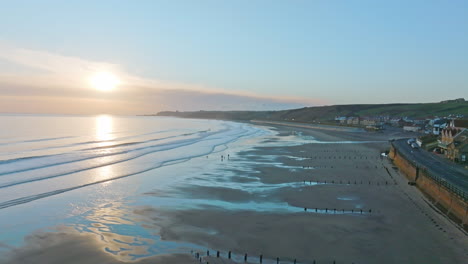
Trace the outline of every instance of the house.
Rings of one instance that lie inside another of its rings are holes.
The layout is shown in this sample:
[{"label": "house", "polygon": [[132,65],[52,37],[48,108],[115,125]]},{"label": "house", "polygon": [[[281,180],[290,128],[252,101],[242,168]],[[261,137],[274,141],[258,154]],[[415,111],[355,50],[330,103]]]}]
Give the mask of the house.
[{"label": "house", "polygon": [[404,120],[401,118],[393,118],[388,121],[388,122],[391,126],[398,127],[402,127],[404,124]]},{"label": "house", "polygon": [[448,148],[450,144],[452,144],[454,140],[454,137],[461,132],[462,132],[462,129],[461,129],[449,127],[444,129],[440,132],[440,139],[437,141],[439,142],[438,145],[440,148],[442,153],[446,153]]},{"label": "house", "polygon": [[384,122],[384,123],[389,121],[390,120],[390,116],[388,115],[384,116],[381,116],[382,120],[380,121]]},{"label": "house", "polygon": [[414,119],[413,122],[414,124],[419,125],[424,125],[426,124],[426,120],[422,119]]},{"label": "house", "polygon": [[453,137],[453,141],[447,146],[446,153],[446,157],[455,162],[464,163],[468,163],[468,129],[465,129]]},{"label": "house", "polygon": [[423,135],[417,138],[416,142],[420,147],[425,149],[427,150],[432,149],[438,147],[438,141],[437,136],[433,135],[425,134],[427,135]]},{"label": "house", "polygon": [[362,119],[360,123],[362,124],[360,125],[367,126],[375,125],[379,122],[377,120],[369,118],[366,118]]},{"label": "house", "polygon": [[444,153],[445,153],[446,157],[453,161],[466,163],[468,154],[468,120],[455,119],[450,121],[448,127],[441,131],[441,137],[439,141],[439,146]]},{"label": "house", "polygon": [[346,124],[351,125],[359,125],[360,123],[360,118],[358,117],[348,117],[346,121]]},{"label": "house", "polygon": [[403,117],[403,121],[407,122],[408,123],[414,123],[413,119],[412,119],[409,117]]},{"label": "house", "polygon": [[336,124],[337,123],[342,124],[346,124],[346,122],[347,118],[344,116],[339,116],[335,117]]},{"label": "house", "polygon": [[375,127],[379,126],[383,126],[383,122],[384,118],[382,117],[365,117],[361,119],[360,124],[364,126],[373,126]]},{"label": "house", "polygon": [[432,125],[432,133],[435,135],[439,135],[441,131],[449,125],[449,120],[447,119],[436,119],[429,123],[433,124]]}]

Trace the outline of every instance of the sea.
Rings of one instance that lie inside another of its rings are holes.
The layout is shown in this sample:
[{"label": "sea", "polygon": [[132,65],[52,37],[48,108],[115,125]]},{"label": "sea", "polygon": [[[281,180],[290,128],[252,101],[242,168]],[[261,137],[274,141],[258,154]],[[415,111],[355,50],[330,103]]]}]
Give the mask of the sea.
[{"label": "sea", "polygon": [[[0,243],[13,247],[19,247],[29,233],[54,228],[61,225],[70,226],[81,232],[112,232],[134,237],[155,239],[154,230],[148,231],[129,218],[125,220],[125,209],[147,205],[174,208],[196,206],[197,202],[190,199],[150,199],[144,194],[158,190],[165,191],[173,186],[184,184],[196,174],[207,174],[215,166],[209,166],[227,160],[230,152],[229,147],[239,141],[261,136],[271,132],[247,124],[213,120],[200,120],[147,116],[113,116],[107,115],[91,116],[23,115],[0,115]],[[162,253],[182,247],[181,243],[158,242],[153,249],[149,248],[144,256],[136,254],[133,258]],[[101,223],[101,231],[91,228]],[[210,201],[197,201],[201,204]],[[235,147],[242,148],[242,144]]]},{"label": "sea", "polygon": [[[303,188],[305,182],[268,183],[262,181],[258,175],[258,167],[278,168],[286,173],[312,169],[314,167],[292,166],[284,163],[285,159],[302,161],[304,157],[288,156],[281,151],[282,146],[295,146],[308,143],[335,144],[373,143],[354,141],[318,141],[313,137],[291,129],[282,131],[265,125],[259,126],[252,123],[150,116],[119,116],[105,115],[89,116],[2,114],[0,118],[0,263],[14,252],[40,248],[50,242],[57,243],[68,237],[74,238],[91,237],[98,247],[117,261],[130,262],[165,254],[215,251],[214,245],[207,241],[196,239],[190,240],[164,237],[164,231],[174,228],[187,234],[199,234],[216,237],[217,230],[200,228],[195,225],[176,223],[177,216],[195,212],[202,214],[210,210],[249,211],[272,213],[296,213],[305,210],[278,199],[269,199],[270,195],[283,188]],[[233,259],[243,263],[243,254],[233,251]],[[264,259],[264,263],[276,263],[275,260]],[[260,150],[272,148],[279,150],[270,152]],[[309,182],[309,186],[321,183]],[[233,200],[231,194],[237,194]]]},{"label": "sea", "polygon": [[[193,199],[183,195],[168,195],[181,186],[204,186],[216,184],[229,185],[229,181],[211,181],[208,177],[227,177],[219,172],[220,166],[225,166],[241,151],[251,147],[266,137],[275,135],[271,130],[242,123],[214,120],[181,119],[177,118],[148,116],[113,116],[107,115],[89,116],[0,114],[0,246],[0,255],[12,249],[21,247],[29,235],[39,232],[55,232],[63,227],[82,233],[88,233],[108,238],[108,246],[104,246],[106,251],[129,261],[160,254],[183,252],[202,246],[182,241],[167,241],[161,238],[156,227],[149,228],[143,221],[134,215],[135,210],[149,208],[176,210],[214,206],[230,209],[281,210],[287,205],[275,204],[239,204],[207,199]],[[259,186],[234,186],[233,188],[255,188]]]}]

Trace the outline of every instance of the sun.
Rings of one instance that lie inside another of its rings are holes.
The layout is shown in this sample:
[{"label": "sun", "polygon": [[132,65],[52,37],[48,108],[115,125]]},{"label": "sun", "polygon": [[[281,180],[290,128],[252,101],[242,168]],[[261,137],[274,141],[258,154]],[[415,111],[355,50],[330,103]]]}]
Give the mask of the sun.
[{"label": "sun", "polygon": [[113,74],[109,72],[101,72],[94,74],[90,79],[90,83],[92,87],[98,90],[103,91],[111,91],[115,89],[120,83],[120,82],[116,75]]}]

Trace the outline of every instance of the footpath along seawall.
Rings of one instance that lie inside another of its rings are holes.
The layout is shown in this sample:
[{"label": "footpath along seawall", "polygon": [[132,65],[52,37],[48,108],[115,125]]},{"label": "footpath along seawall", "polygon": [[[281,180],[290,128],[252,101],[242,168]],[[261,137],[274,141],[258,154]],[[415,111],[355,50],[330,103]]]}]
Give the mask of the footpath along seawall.
[{"label": "footpath along seawall", "polygon": [[466,230],[468,230],[468,209],[467,194],[447,182],[441,177],[443,175],[436,175],[424,168],[420,167],[407,158],[392,144],[389,155],[393,162],[407,178],[411,184],[413,184],[425,194],[431,201],[438,208],[450,218],[462,226]]}]

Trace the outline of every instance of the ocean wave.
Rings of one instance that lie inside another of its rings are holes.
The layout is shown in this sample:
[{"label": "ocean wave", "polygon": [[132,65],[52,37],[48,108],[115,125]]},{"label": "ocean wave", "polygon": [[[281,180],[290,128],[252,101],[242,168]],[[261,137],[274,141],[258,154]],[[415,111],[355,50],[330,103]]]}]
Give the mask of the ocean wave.
[{"label": "ocean wave", "polygon": [[[47,161],[40,164],[39,166],[36,160],[34,166],[27,166],[27,163],[20,166],[15,165],[13,170],[8,170],[0,171],[0,176],[8,175],[18,173],[51,167],[60,165],[67,164],[89,160],[98,158],[102,158],[134,152],[152,148],[160,146],[161,145],[151,145],[143,147],[130,149],[112,153],[101,154],[89,156],[83,158],[79,155],[75,155],[68,153],[49,155],[27,157],[23,157],[15,159],[0,161],[1,165],[3,161],[6,164],[10,163],[19,162],[27,161],[31,159],[50,158],[51,161],[48,164]],[[174,139],[184,135],[194,135],[197,133],[192,133],[188,134],[184,134],[152,139],[145,141],[132,144],[128,144],[122,143],[120,147],[128,146],[147,143],[160,141],[170,139]],[[92,149],[82,149],[77,151],[86,151],[93,150],[106,149],[105,145],[104,147],[100,148],[99,147]],[[198,133],[202,134],[203,133],[205,137],[210,135],[203,131]],[[69,160],[64,159],[65,156],[70,156],[73,157]],[[62,160],[58,162],[55,160],[62,158]],[[19,166],[22,169],[18,169]]]},{"label": "ocean wave", "polygon": [[[29,149],[27,152],[29,153],[33,152],[37,152],[50,150],[57,149],[64,149],[79,146],[97,144],[108,143],[113,142],[117,142],[130,139],[138,138],[146,136],[165,133],[179,131],[184,131],[186,130],[176,129],[168,129],[170,130],[154,131],[152,132],[135,135],[121,137],[108,140],[92,140],[77,142],[66,144],[53,146],[49,146]],[[11,145],[15,142],[9,142],[11,143],[6,143],[4,144]],[[11,153],[4,153],[8,155],[15,154],[15,152]],[[67,137],[70,138],[81,138],[79,137]],[[31,140],[32,141],[28,143],[35,142],[37,141]],[[21,143],[26,143],[26,141],[21,141]],[[24,153],[22,152],[16,152],[19,153]]]},{"label": "ocean wave", "polygon": [[[147,172],[165,166],[187,161],[196,157],[201,157],[227,148],[227,144],[237,140],[242,137],[247,137],[258,133],[259,129],[243,124],[225,122],[214,130],[202,130],[187,133],[187,130],[171,136],[159,138],[153,138],[143,141],[124,142],[107,146],[81,149],[76,151],[54,155],[32,156],[0,161],[4,166],[0,175],[8,177],[0,177],[0,190],[3,190],[3,202],[0,202],[0,209],[26,203],[66,192]],[[115,172],[105,179],[101,179],[87,176],[93,174],[95,169],[99,169],[111,165]],[[96,162],[81,162],[94,159]],[[102,158],[113,157],[107,161]],[[160,155],[163,151],[171,151]],[[28,184],[26,187],[18,185]],[[21,190],[30,190],[25,192]]]},{"label": "ocean wave", "polygon": [[186,161],[196,157],[203,156],[213,152],[216,146],[212,146],[209,151],[202,153],[197,154],[199,155],[188,157],[181,157],[174,159],[167,160],[156,165],[145,169],[134,172],[113,177],[101,180],[94,181],[89,183],[79,185],[66,188],[58,189],[47,192],[26,196],[9,200],[4,202],[0,202],[0,209],[4,209],[10,207],[27,203],[40,199],[60,194],[82,188],[94,185],[116,180],[132,176],[151,171],[166,165],[171,165]]},{"label": "ocean wave", "polygon": [[6,142],[0,143],[0,146],[12,145],[19,144],[31,143],[48,141],[52,141],[66,139],[74,138],[74,136],[66,136],[64,137],[59,137],[47,138],[33,139],[20,141],[16,141]]},{"label": "ocean wave", "polygon": [[[242,130],[237,133],[232,134],[230,138],[217,137],[217,133],[203,133],[197,138],[186,139],[154,145],[144,147],[137,149],[115,153],[106,154],[97,156],[57,163],[45,165],[8,172],[2,173],[0,175],[6,175],[19,173],[67,164],[93,159],[99,159],[112,156],[116,156],[122,154],[126,154],[137,151],[148,150],[148,151],[137,153],[131,156],[127,156],[110,162],[106,162],[93,166],[88,166],[80,168],[75,166],[70,170],[64,172],[28,178],[6,182],[0,185],[0,189],[18,185],[55,178],[69,175],[98,168],[121,163],[137,159],[141,157],[163,151],[165,151],[188,146],[205,141],[210,141],[221,140],[221,144],[214,144],[209,153],[213,152],[216,146],[223,146],[234,141],[243,136],[249,136],[252,134]],[[209,137],[214,135],[215,137]]]}]

